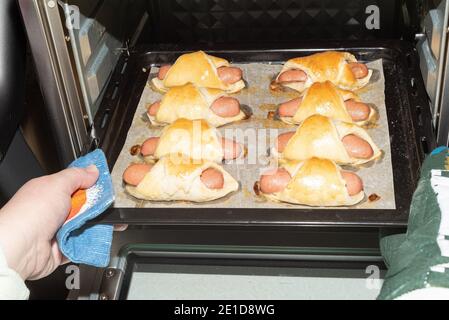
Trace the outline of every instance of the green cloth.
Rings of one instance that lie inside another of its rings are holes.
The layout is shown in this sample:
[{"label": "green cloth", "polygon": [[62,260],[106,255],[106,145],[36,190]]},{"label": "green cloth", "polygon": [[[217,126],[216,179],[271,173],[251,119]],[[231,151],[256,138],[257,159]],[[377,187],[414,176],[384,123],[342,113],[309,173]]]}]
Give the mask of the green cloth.
[{"label": "green cloth", "polygon": [[384,283],[378,299],[394,299],[416,290],[432,287],[449,288],[449,270],[449,266],[435,267],[449,263],[449,256],[445,256],[444,246],[449,246],[449,232],[445,225],[443,231],[442,217],[445,217],[445,222],[449,221],[449,212],[445,212],[438,201],[438,195],[436,190],[440,190],[440,200],[445,195],[441,191],[442,186],[446,185],[446,190],[449,195],[449,160],[448,148],[438,148],[425,161],[421,170],[421,177],[412,200],[408,225],[407,233],[385,237],[380,241],[381,251],[388,269]]}]

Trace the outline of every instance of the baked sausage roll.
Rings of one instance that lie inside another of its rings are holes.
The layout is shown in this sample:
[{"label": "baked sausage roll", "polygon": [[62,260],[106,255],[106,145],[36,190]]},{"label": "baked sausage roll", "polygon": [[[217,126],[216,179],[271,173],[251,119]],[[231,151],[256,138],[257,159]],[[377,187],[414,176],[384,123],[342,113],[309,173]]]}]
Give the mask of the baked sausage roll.
[{"label": "baked sausage roll", "polygon": [[183,118],[190,120],[196,120],[203,119],[213,126],[216,127],[249,118],[240,108],[236,116],[227,117],[223,117],[214,112],[211,108],[215,101],[226,96],[225,92],[221,90],[215,89],[200,88],[192,84],[187,84],[182,86],[172,88],[165,94],[155,115],[148,114],[151,123],[155,125],[164,125],[172,123],[178,119]]},{"label": "baked sausage roll", "polygon": [[[360,179],[356,174],[343,171],[335,163],[330,160],[316,158],[312,158],[302,162],[294,161],[283,162],[277,172],[261,177],[261,181],[256,183],[255,190],[261,195],[272,201],[312,206],[352,206],[362,201],[365,196],[363,189],[363,185]],[[281,172],[287,177],[284,185],[273,192],[268,193],[264,192],[265,184],[264,179],[278,179]],[[355,177],[356,182],[350,181]],[[356,186],[348,184],[356,184]]]},{"label": "baked sausage roll", "polygon": [[[281,83],[281,85],[295,90],[301,93],[315,82],[323,82],[327,80],[331,81],[337,86],[343,89],[352,90],[360,89],[368,84],[373,72],[372,70],[367,70],[366,66],[357,63],[357,59],[350,52],[327,51],[304,57],[294,58],[286,62],[276,80],[277,83]],[[281,81],[282,74],[290,70],[299,70],[305,73],[304,77],[297,78],[304,81],[295,81],[295,77]],[[363,68],[365,72],[361,72],[361,76],[353,71],[352,66],[356,67]]]},{"label": "baked sausage roll", "polygon": [[156,89],[162,92],[166,92],[170,88],[184,85],[188,83],[193,83],[199,87],[219,89],[224,91],[227,93],[235,93],[241,91],[245,86],[245,82],[241,79],[234,83],[226,83],[220,75],[218,69],[222,67],[230,67],[230,64],[227,60],[209,55],[202,51],[195,52],[181,55],[170,68],[162,80],[158,77],[152,78],[152,83]]},{"label": "baked sausage roll", "polygon": [[152,163],[154,161],[170,154],[182,154],[193,159],[199,159],[220,162],[224,159],[228,160],[237,158],[246,150],[243,146],[233,140],[222,138],[219,132],[216,128],[211,126],[204,120],[196,120],[178,119],[172,124],[164,128],[160,136],[147,139],[140,148],[141,154],[147,163]]},{"label": "baked sausage roll", "polygon": [[366,131],[358,126],[353,124],[332,120],[326,117],[318,115],[315,115],[305,119],[295,132],[283,134],[279,136],[277,146],[272,148],[272,154],[281,159],[294,160],[305,160],[312,157],[316,157],[328,159],[342,165],[360,165],[379,158],[382,154],[381,150],[377,146]]},{"label": "baked sausage roll", "polygon": [[[229,194],[238,190],[239,184],[232,176],[216,163],[208,161],[196,161],[176,155],[171,155],[161,159],[144,174],[140,181],[134,185],[127,183],[126,171],[124,175],[125,189],[129,194],[138,199],[154,201],[181,201],[204,202],[210,201],[222,198]],[[220,179],[222,180],[219,186],[208,187],[202,176],[210,170],[221,175]]]},{"label": "baked sausage roll", "polygon": [[337,120],[360,125],[364,125],[370,122],[374,122],[377,117],[377,111],[373,108],[362,102],[358,96],[354,92],[337,88],[333,83],[329,81],[315,83],[309,88],[305,92],[304,96],[290,101],[279,106],[279,116],[282,121],[289,124],[299,124],[307,118],[313,115],[318,114]]}]

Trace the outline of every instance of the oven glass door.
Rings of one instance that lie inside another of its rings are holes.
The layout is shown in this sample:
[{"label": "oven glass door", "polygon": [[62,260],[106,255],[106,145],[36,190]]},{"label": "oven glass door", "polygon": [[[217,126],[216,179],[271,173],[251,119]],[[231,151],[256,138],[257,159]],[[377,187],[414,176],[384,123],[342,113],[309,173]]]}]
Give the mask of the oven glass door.
[{"label": "oven glass door", "polygon": [[340,254],[335,250],[321,250],[297,247],[281,247],[186,245],[136,244],[123,247],[113,268],[104,271],[98,295],[99,299],[159,300],[163,299],[214,300],[231,300],[235,299],[254,300],[303,299],[375,299],[379,293],[385,272],[385,268],[379,253],[371,250],[348,248]]},{"label": "oven glass door", "polygon": [[134,300],[174,300],[276,300],[280,299],[291,300],[325,299],[352,300],[374,300],[379,293],[382,280],[378,280],[377,284],[369,279],[365,269],[334,269],[281,267],[212,265],[144,263],[136,261],[131,271],[130,280],[123,289],[122,298]]}]

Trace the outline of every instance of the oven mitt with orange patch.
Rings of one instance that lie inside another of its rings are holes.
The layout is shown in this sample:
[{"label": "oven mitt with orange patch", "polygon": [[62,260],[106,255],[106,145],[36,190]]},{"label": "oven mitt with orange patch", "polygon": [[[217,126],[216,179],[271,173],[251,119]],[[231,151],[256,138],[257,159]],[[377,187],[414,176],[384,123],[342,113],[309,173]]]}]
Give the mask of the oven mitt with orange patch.
[{"label": "oven mitt with orange patch", "polygon": [[381,240],[381,251],[388,269],[383,286],[378,299],[449,299],[449,150],[446,146],[435,150],[425,161],[421,170],[421,178],[412,200],[408,224],[407,233],[389,236]]},{"label": "oven mitt with orange patch", "polygon": [[112,204],[115,199],[111,177],[104,153],[99,148],[93,152],[73,162],[69,167],[74,167],[85,168],[93,164],[98,168],[100,174],[97,183],[92,187],[86,190],[81,190],[75,193],[72,197],[72,208],[67,220],[57,234],[57,241],[62,254],[74,263],[80,263],[97,267],[106,267],[109,263],[113,231],[113,226],[99,224],[86,226],[87,222],[99,216]]}]

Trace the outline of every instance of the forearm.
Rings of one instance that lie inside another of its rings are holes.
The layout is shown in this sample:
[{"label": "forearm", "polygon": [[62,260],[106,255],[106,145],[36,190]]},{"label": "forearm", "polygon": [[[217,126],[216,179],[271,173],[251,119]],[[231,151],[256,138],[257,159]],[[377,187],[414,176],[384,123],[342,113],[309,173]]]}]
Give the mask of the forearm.
[{"label": "forearm", "polygon": [[9,268],[6,258],[3,253],[1,246],[0,247],[0,300],[23,300],[28,299],[29,295],[29,291],[25,285],[21,277],[13,269]]},{"label": "forearm", "polygon": [[11,219],[10,220],[11,214],[6,206],[0,210],[0,248],[2,251],[4,260],[5,260],[9,268],[13,269],[25,281],[27,277],[26,271],[27,267],[27,255],[29,251],[27,248],[27,241],[25,235],[21,229],[15,225],[17,223]]}]

